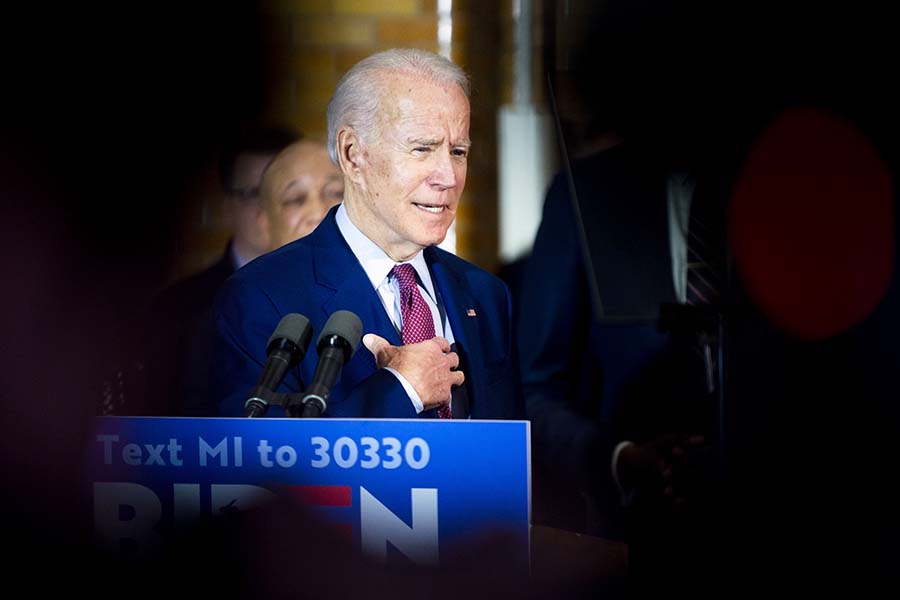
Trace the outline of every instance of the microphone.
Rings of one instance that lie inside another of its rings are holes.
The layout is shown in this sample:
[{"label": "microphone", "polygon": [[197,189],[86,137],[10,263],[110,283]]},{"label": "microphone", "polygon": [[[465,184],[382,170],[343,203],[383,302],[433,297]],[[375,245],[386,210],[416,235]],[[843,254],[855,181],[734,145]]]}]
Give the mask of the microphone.
[{"label": "microphone", "polygon": [[263,417],[270,402],[276,399],[275,391],[283,380],[288,370],[298,364],[305,354],[311,340],[313,331],[308,318],[298,313],[289,313],[283,317],[267,343],[267,360],[256,386],[249,391],[245,407],[247,417]]},{"label": "microphone", "polygon": [[330,391],[336,380],[342,367],[350,360],[359,344],[362,333],[362,324],[358,316],[350,311],[340,310],[330,316],[319,336],[316,348],[319,355],[319,359],[313,379],[301,400],[302,408],[301,417],[319,417],[325,412]]}]

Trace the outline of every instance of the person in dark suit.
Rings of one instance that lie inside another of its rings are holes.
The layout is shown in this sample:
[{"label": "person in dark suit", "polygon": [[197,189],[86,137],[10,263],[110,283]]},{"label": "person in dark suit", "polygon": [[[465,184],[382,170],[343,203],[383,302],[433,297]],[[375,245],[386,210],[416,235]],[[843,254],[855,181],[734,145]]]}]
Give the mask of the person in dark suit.
[{"label": "person in dark suit", "polygon": [[[548,190],[541,224],[527,268],[520,300],[519,340],[526,410],[531,421],[535,462],[535,521],[630,542],[630,569],[640,581],[658,580],[677,587],[673,579],[692,572],[683,568],[683,557],[694,557],[683,535],[689,528],[699,532],[693,511],[705,511],[708,467],[714,465],[714,455],[706,443],[716,438],[716,394],[706,389],[705,365],[696,352],[698,333],[677,317],[673,323],[669,311],[687,310],[685,219],[695,193],[694,175],[674,168],[648,145],[626,140],[574,162],[572,170],[577,199],[573,202],[566,174],[557,175]],[[583,226],[586,248],[578,240]]]},{"label": "person in dark suit", "polygon": [[707,543],[702,521],[715,492],[718,442],[717,403],[721,385],[710,394],[707,375],[717,380],[715,364],[708,369],[700,341],[701,325],[707,326],[706,311],[688,306],[688,223],[697,190],[710,190],[709,198],[718,199],[718,169],[708,151],[715,149],[698,109],[703,99],[696,90],[700,77],[691,67],[689,39],[696,26],[690,10],[670,3],[610,2],[587,27],[586,43],[574,49],[567,67],[558,77],[569,84],[558,108],[561,142],[571,160],[572,178],[560,171],[546,194],[543,216],[523,282],[518,332],[526,409],[532,424],[535,522],[628,541],[630,582],[656,582],[656,589],[633,588],[636,597],[688,591],[684,584],[704,564],[696,547]]},{"label": "person in dark suit", "polygon": [[286,129],[252,129],[239,135],[225,145],[218,163],[226,219],[232,235],[221,258],[208,268],[174,284],[161,292],[151,306],[143,358],[146,383],[145,399],[140,406],[132,406],[128,402],[119,413],[200,416],[215,414],[214,407],[210,402],[208,385],[210,362],[214,337],[212,314],[213,299],[224,281],[239,268],[271,248],[269,226],[259,201],[263,173],[269,164],[279,152],[297,139],[297,135]]},{"label": "person in dark suit", "polygon": [[[344,199],[313,233],[251,263],[227,281],[216,302],[216,322],[219,335],[214,380],[220,415],[243,416],[247,392],[254,386],[266,360],[266,342],[284,314],[296,312],[308,317],[316,333],[336,310],[350,310],[362,320],[366,349],[355,353],[331,391],[326,415],[348,417],[516,418],[523,415],[510,311],[510,298],[506,286],[494,276],[438,248],[452,222],[465,183],[469,146],[468,82],[464,72],[444,58],[419,50],[391,50],[370,56],[353,67],[340,81],[328,108],[328,154],[344,175]],[[319,357],[312,346],[298,367],[289,373],[281,389],[295,392],[311,382]]]},{"label": "person in dark suit", "polygon": [[[557,175],[548,190],[542,221],[526,271],[520,302],[520,350],[527,407],[533,421],[535,444],[547,450],[541,456],[568,469],[575,478],[587,475],[594,487],[617,491],[609,464],[617,442],[624,434],[636,436],[636,424],[622,422],[624,395],[635,394],[635,383],[647,375],[640,371],[667,350],[667,336],[657,328],[661,306],[678,301],[673,269],[667,190],[669,180],[664,167],[650,154],[625,141],[574,163],[573,174],[589,255],[585,256],[579,242],[578,227],[565,175]],[[674,395],[672,380],[657,380],[653,395]],[[670,422],[653,427],[658,434],[670,433],[678,424]],[[644,414],[641,428],[648,429],[647,419],[654,417]],[[600,293],[592,298],[592,278]]]}]

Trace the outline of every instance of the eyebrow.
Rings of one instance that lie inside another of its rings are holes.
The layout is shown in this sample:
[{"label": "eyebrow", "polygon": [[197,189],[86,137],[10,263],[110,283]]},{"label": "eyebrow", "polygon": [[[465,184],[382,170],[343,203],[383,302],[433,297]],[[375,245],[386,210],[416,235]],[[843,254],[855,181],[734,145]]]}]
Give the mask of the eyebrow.
[{"label": "eyebrow", "polygon": [[[437,146],[443,144],[443,139],[427,138],[408,138],[408,143],[413,145],[432,146]],[[465,139],[453,145],[453,147],[458,147],[471,148],[471,142],[469,139]]]},{"label": "eyebrow", "polygon": [[434,138],[408,138],[408,143],[412,145],[435,146],[440,145],[443,140]]},{"label": "eyebrow", "polygon": [[304,194],[308,193],[307,185],[298,178],[293,179],[285,186],[281,192],[283,194],[292,193],[296,190],[298,190]]}]

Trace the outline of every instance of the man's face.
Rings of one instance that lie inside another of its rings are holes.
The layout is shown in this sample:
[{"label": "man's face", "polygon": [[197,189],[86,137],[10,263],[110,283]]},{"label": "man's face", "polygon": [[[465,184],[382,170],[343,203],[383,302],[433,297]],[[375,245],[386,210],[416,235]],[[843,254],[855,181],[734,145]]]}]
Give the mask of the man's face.
[{"label": "man's face", "polygon": [[341,201],[343,197],[344,186],[340,171],[330,162],[324,145],[309,141],[303,141],[291,145],[278,155],[266,173],[262,187],[262,203],[269,226],[271,250],[310,234],[325,216],[330,208]]},{"label": "man's face", "polygon": [[423,248],[442,242],[454,218],[465,183],[469,148],[469,102],[459,85],[434,83],[413,75],[390,73],[385,78],[378,125],[372,140],[363,140],[360,167],[359,197],[348,203],[348,210],[358,227],[395,260],[407,259]]},{"label": "man's face", "polygon": [[245,258],[250,259],[267,251],[269,247],[269,235],[262,218],[259,203],[259,190],[263,172],[272,158],[271,154],[246,153],[238,155],[234,167],[232,186],[233,190],[228,193],[228,216],[234,231],[235,244],[248,254]]}]

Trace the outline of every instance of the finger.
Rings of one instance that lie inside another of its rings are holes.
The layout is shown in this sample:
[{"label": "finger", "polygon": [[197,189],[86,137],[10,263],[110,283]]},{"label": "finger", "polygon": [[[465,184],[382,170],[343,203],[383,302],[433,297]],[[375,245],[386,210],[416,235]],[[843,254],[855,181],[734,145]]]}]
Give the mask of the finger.
[{"label": "finger", "polygon": [[438,336],[438,337],[433,338],[433,341],[437,343],[439,347],[442,352],[447,353],[451,351],[451,346],[449,342],[446,338]]},{"label": "finger", "polygon": [[390,346],[389,342],[376,334],[368,333],[363,338],[363,345],[376,357],[376,362],[380,363],[381,356]]},{"label": "finger", "polygon": [[463,384],[465,380],[465,377],[463,371],[451,371],[451,384],[455,386],[459,386]]},{"label": "finger", "polygon": [[452,370],[456,369],[459,365],[460,361],[458,354],[454,352],[451,352],[445,356],[447,356],[450,368]]}]

